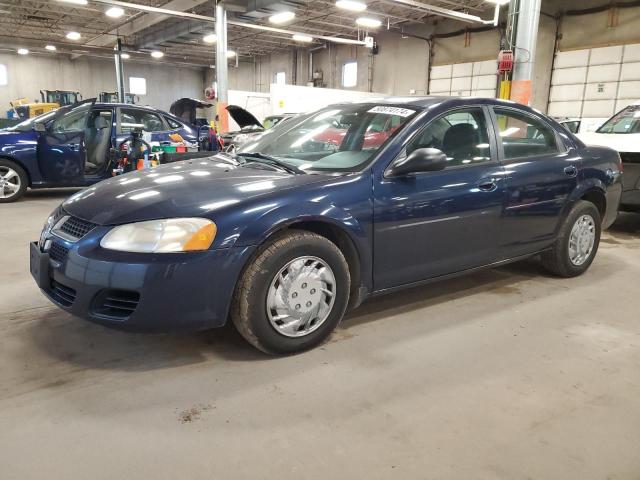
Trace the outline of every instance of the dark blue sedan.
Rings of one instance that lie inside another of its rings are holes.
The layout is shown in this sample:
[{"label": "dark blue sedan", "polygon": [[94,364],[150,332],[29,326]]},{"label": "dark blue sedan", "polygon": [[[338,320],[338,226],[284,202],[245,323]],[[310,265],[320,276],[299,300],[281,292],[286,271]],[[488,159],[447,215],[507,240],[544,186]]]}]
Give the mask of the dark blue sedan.
[{"label": "dark blue sedan", "polygon": [[67,199],[48,219],[39,241],[31,244],[31,271],[42,291],[56,304],[75,315],[112,327],[150,331],[192,330],[223,326],[230,318],[247,341],[267,353],[292,353],[321,343],[340,322],[348,306],[357,306],[367,297],[541,254],[544,265],[558,276],[571,277],[587,271],[597,251],[601,230],[614,222],[621,194],[621,162],[615,150],[587,147],[557,123],[525,106],[489,99],[436,97],[336,105],[291,120],[269,131],[232,156],[224,154],[128,174],[97,184]]},{"label": "dark blue sedan", "polygon": [[183,120],[165,112],[153,108],[127,104],[95,103],[95,98],[68,106],[25,121],[15,126],[0,131],[0,203],[14,202],[24,194],[27,188],[41,188],[87,186],[112,176],[115,149],[130,136],[133,129],[138,127],[151,134],[151,141],[170,141],[169,135],[178,133],[189,145],[197,147],[199,143],[198,128],[187,124]]}]

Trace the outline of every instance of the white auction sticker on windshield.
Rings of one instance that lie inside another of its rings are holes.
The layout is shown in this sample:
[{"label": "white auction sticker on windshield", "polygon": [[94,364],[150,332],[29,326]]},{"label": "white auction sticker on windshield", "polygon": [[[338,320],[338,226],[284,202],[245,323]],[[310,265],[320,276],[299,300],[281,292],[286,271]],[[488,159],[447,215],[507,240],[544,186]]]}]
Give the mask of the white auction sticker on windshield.
[{"label": "white auction sticker on windshield", "polygon": [[415,110],[397,107],[387,106],[376,106],[367,111],[370,113],[376,113],[390,115],[395,115],[403,117],[407,117],[415,113]]}]

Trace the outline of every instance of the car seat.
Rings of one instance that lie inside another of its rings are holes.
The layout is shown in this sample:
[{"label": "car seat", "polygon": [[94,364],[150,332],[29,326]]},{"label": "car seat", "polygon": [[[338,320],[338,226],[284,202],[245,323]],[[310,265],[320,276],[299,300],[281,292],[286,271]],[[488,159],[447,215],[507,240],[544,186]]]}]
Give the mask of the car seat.
[{"label": "car seat", "polygon": [[451,158],[450,164],[455,165],[462,164],[463,161],[473,158],[476,154],[479,141],[479,136],[475,127],[469,123],[460,123],[454,125],[448,129],[444,135],[442,149],[447,156]]},{"label": "car seat", "polygon": [[94,120],[93,128],[89,128],[86,144],[86,160],[85,173],[94,173],[100,169],[105,164],[108,154],[108,148],[110,144],[111,136],[110,122],[104,116],[97,116]]}]

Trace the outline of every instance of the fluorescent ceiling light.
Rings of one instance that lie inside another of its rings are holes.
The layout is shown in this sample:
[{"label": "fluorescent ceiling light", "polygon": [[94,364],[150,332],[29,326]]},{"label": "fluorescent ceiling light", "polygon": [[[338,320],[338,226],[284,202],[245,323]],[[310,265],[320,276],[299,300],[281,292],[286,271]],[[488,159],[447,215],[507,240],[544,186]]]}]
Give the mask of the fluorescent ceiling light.
[{"label": "fluorescent ceiling light", "polygon": [[295,34],[291,37],[294,41],[303,42],[309,43],[313,41],[313,37],[309,36],[310,35],[299,34]]},{"label": "fluorescent ceiling light", "polygon": [[123,59],[130,59],[130,55],[127,53],[121,53],[120,56]]},{"label": "fluorescent ceiling light", "polygon": [[356,24],[363,27],[372,28],[377,28],[381,26],[382,22],[379,20],[374,18],[366,17],[361,17],[356,20]]},{"label": "fluorescent ceiling light", "polygon": [[17,50],[17,53],[21,55],[27,55],[29,54],[29,50],[25,48],[21,48]]},{"label": "fluorescent ceiling light", "polygon": [[113,7],[109,8],[105,13],[108,17],[114,18],[118,18],[124,15],[125,11],[122,8],[113,6],[115,7]]},{"label": "fluorescent ceiling light", "polygon": [[290,21],[295,17],[295,13],[292,11],[282,11],[284,12],[277,13],[269,17],[269,21],[272,23],[279,24],[285,23]]},{"label": "fluorescent ceiling light", "polygon": [[204,42],[210,44],[215,43],[217,40],[217,36],[215,33],[211,33],[204,36],[203,39]]},{"label": "fluorescent ceiling light", "polygon": [[81,34],[80,33],[75,31],[71,31],[66,34],[66,38],[70,40],[78,40],[81,38]]},{"label": "fluorescent ceiling light", "polygon": [[231,50],[228,50],[226,54],[227,59],[228,58],[232,58],[236,56],[236,52]]},{"label": "fluorescent ceiling light", "polygon": [[487,1],[489,3],[500,5],[504,5],[509,3],[510,0],[484,0]]},{"label": "fluorescent ceiling light", "polygon": [[352,11],[359,12],[366,10],[367,6],[366,4],[355,0],[336,0],[335,6],[339,8]]},{"label": "fluorescent ceiling light", "polygon": [[164,53],[160,51],[152,51],[151,54],[152,57],[158,59],[163,57],[164,55]]},{"label": "fluorescent ceiling light", "polygon": [[46,45],[45,48],[46,50],[51,51],[55,51],[57,50],[56,46],[52,45]]},{"label": "fluorescent ceiling light", "polygon": [[86,5],[88,4],[88,0],[56,0],[59,2],[63,3],[67,3],[79,5]]}]

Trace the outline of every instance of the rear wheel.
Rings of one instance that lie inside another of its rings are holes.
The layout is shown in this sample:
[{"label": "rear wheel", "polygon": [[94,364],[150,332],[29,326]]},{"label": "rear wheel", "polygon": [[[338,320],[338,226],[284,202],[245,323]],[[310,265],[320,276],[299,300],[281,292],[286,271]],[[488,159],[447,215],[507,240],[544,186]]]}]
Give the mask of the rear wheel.
[{"label": "rear wheel", "polygon": [[565,277],[573,277],[584,273],[594,260],[599,244],[601,233],[601,218],[599,210],[593,203],[583,200],[576,203],[567,217],[560,230],[558,238],[552,249],[542,254],[543,265],[554,274]]},{"label": "rear wheel", "polygon": [[311,348],[326,339],[342,319],[348,302],[350,287],[350,278],[347,262],[337,246],[325,238],[314,233],[302,231],[290,231],[274,239],[253,261],[246,269],[235,291],[231,317],[236,327],[243,337],[258,349],[271,354],[290,354]]},{"label": "rear wheel", "polygon": [[18,165],[10,160],[0,159],[0,203],[5,203],[14,202],[24,195],[27,188],[28,180],[26,172]]}]

